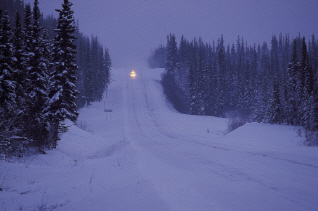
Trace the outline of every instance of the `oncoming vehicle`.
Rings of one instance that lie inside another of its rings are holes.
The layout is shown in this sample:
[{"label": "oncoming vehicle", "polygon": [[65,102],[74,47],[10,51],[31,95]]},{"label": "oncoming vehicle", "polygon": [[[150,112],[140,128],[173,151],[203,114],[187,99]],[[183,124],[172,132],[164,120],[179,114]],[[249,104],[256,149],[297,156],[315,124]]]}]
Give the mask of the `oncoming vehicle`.
[{"label": "oncoming vehicle", "polygon": [[132,78],[136,77],[136,73],[133,69],[130,73],[130,75]]}]

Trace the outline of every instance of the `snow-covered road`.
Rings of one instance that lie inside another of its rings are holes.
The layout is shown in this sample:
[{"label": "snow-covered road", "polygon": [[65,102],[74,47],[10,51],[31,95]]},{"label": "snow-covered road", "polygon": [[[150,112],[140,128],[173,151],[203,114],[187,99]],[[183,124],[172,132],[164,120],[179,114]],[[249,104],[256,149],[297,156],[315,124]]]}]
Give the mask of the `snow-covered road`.
[{"label": "snow-covered road", "polygon": [[86,131],[81,130],[74,126],[63,137],[57,150],[48,154],[29,158],[14,164],[1,162],[0,179],[6,189],[0,193],[0,210],[16,210],[20,206],[26,210],[33,210],[41,206],[61,210],[226,210],[318,210],[318,149],[302,146],[302,138],[297,135],[297,129],[285,126],[251,123],[247,124],[224,136],[227,127],[228,119],[212,117],[184,115],[176,112],[165,100],[160,83],[162,69],[149,70],[145,69],[137,70],[137,78],[129,78],[129,69],[113,69],[113,80],[105,100],[106,108],[114,111],[106,117],[104,111],[104,102],[96,103],[82,110],[78,121]]},{"label": "snow-covered road", "polygon": [[[220,140],[222,133],[226,128],[227,120],[213,117],[196,117],[178,114],[168,109],[159,84],[156,80],[160,78],[157,74],[154,78],[155,71],[148,70],[139,72],[137,79],[131,79],[124,76],[123,90],[125,122],[125,138],[136,151],[137,165],[142,175],[152,183],[162,199],[173,210],[300,210],[317,209],[314,203],[312,206],[309,202],[314,202],[318,195],[317,185],[318,165],[316,157],[312,161],[304,162],[286,149],[270,151],[259,149],[252,149],[247,146],[231,145]],[[281,137],[274,137],[279,134],[274,133],[269,136],[278,141]],[[259,133],[259,139],[263,139],[267,134]],[[239,137],[233,137],[234,141],[240,142]]]}]

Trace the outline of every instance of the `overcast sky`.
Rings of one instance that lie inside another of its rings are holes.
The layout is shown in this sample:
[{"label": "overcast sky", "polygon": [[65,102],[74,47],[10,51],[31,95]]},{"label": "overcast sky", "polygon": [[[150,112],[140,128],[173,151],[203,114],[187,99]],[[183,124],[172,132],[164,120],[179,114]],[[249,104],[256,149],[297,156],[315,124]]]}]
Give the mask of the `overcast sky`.
[{"label": "overcast sky", "polygon": [[[238,35],[250,44],[257,43],[270,42],[272,34],[287,33],[294,38],[299,32],[309,38],[313,33],[318,37],[318,0],[222,0],[151,0],[70,0],[73,4],[74,16],[80,23],[80,30],[87,35],[96,34],[103,45],[109,48],[114,67],[127,67],[134,68],[145,62],[151,51],[161,44],[166,44],[166,37],[168,33],[175,33],[178,42],[182,34],[189,40],[200,37],[206,42],[215,41],[223,34],[226,43],[234,43]],[[60,8],[63,0],[40,0],[40,8],[45,15],[58,13],[53,9]],[[26,2],[33,2],[33,0],[26,0]]]}]

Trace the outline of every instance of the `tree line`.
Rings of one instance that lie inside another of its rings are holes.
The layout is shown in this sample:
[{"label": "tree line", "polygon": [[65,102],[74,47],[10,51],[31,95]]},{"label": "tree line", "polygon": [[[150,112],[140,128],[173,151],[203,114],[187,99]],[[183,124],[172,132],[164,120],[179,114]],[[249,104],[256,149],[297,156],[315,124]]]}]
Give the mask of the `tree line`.
[{"label": "tree line", "polygon": [[[243,38],[238,37],[236,43],[231,45],[225,45],[223,36],[211,44],[205,43],[200,38],[187,41],[182,35],[179,46],[174,34],[169,34],[167,38],[165,65],[165,71],[162,81],[165,94],[179,112],[195,115],[208,115],[222,117],[237,117],[242,121],[254,121],[275,124],[284,124],[302,126],[305,130],[308,145],[318,145],[318,85],[317,81],[318,71],[318,42],[313,35],[307,44],[305,37],[299,36],[293,39],[286,35],[272,36],[270,48],[266,42],[261,45],[248,45]],[[152,58],[157,61],[163,58]]]},{"label": "tree line", "polygon": [[78,115],[78,109],[97,100],[101,100],[103,93],[109,82],[109,73],[111,62],[108,50],[103,48],[95,35],[91,39],[79,32],[79,24],[75,24],[72,7],[72,3],[68,0],[63,0],[62,9],[56,9],[59,15],[57,19],[52,16],[44,18],[40,12],[38,0],[34,0],[33,9],[30,4],[24,5],[22,0],[5,0],[0,9],[0,153],[21,155],[26,149],[31,147],[42,153],[46,148],[55,148],[60,134],[66,131],[67,127],[64,123],[67,119],[75,122]]}]

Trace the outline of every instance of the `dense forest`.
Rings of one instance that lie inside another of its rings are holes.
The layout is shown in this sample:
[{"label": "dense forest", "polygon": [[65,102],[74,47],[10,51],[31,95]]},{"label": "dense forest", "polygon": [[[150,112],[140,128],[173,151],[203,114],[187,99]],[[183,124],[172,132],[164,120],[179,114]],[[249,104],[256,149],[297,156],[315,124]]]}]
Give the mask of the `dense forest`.
[{"label": "dense forest", "polygon": [[79,31],[79,22],[75,22],[71,8],[73,4],[67,0],[61,0],[61,9],[56,9],[60,17],[56,18],[51,15],[45,18],[40,12],[38,0],[34,0],[34,4],[25,4],[20,0],[1,0],[0,9],[0,154],[11,155],[21,155],[28,148],[32,148],[39,152],[44,152],[44,149],[55,148],[59,135],[67,130],[64,121],[68,119],[75,122],[78,115],[78,109],[87,105],[94,101],[101,100],[104,92],[110,81],[110,72],[111,61],[108,49],[103,47],[96,36],[87,37]]},{"label": "dense forest", "polygon": [[[243,38],[238,37],[236,44],[228,45],[224,44],[223,36],[211,44],[205,43],[200,39],[193,39],[190,43],[182,36],[178,46],[175,35],[171,34],[167,36],[167,43],[166,47],[160,46],[148,59],[150,67],[159,67],[165,54],[165,71],[162,82],[166,96],[179,112],[196,115],[207,115],[237,119],[239,125],[245,122],[254,121],[275,124],[283,124],[301,126],[305,129],[306,145],[318,145],[318,85],[317,81],[318,71],[318,42],[313,35],[309,41],[300,35],[292,40],[288,35],[272,36],[270,48],[266,42],[261,45],[248,45]],[[164,50],[166,53],[157,53]]]}]

